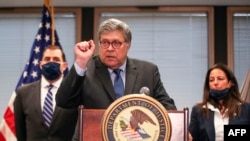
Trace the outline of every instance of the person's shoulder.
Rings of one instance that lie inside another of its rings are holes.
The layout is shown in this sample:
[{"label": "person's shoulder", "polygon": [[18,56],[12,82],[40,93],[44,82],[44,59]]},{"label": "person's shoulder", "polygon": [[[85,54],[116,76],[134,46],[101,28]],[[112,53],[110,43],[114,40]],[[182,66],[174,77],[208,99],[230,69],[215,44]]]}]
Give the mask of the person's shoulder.
[{"label": "person's shoulder", "polygon": [[36,85],[39,85],[40,81],[40,80],[33,82],[24,84],[18,87],[17,90],[21,90],[30,89],[28,88],[32,87]]},{"label": "person's shoulder", "polygon": [[249,109],[250,109],[250,102],[244,102],[243,105],[245,107]]},{"label": "person's shoulder", "polygon": [[155,66],[157,65],[152,62],[140,59],[136,58],[132,58],[128,57],[128,62],[130,62],[136,64],[140,64],[150,66]]},{"label": "person's shoulder", "polygon": [[192,106],[192,110],[198,111],[205,107],[205,105],[204,105],[200,102],[198,103],[197,103]]},{"label": "person's shoulder", "polygon": [[94,55],[88,62],[88,68],[90,68],[96,66],[103,67],[104,65],[101,60],[99,56],[100,55]]},{"label": "person's shoulder", "polygon": [[192,106],[192,110],[195,110],[199,109],[199,106],[196,104]]},{"label": "person's shoulder", "polygon": [[18,87],[17,88],[15,92],[16,94],[16,98],[14,99],[20,99],[22,97],[27,97],[25,96],[30,95],[30,93],[29,93],[32,89],[30,88],[35,87],[41,84],[40,83],[39,81],[41,80],[39,80],[34,82],[24,84]]}]

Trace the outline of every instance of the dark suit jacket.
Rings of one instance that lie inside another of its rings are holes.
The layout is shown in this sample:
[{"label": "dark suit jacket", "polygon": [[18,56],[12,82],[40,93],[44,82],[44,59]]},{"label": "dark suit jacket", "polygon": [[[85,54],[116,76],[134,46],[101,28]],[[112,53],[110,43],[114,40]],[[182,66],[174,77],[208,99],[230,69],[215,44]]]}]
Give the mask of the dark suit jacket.
[{"label": "dark suit jacket", "polygon": [[[208,118],[206,118],[202,115],[201,114],[200,110],[195,105],[192,109],[191,115],[191,119],[190,123],[189,130],[193,138],[193,141],[215,141],[215,137],[214,120],[214,112],[212,111],[210,111],[210,117]],[[244,125],[242,124],[250,125],[250,104],[248,103],[246,103],[242,105],[242,110],[240,115],[239,115],[235,118],[231,118],[230,117],[229,122],[230,126],[232,124]]]},{"label": "dark suit jacket", "polygon": [[[75,108],[83,104],[85,108],[100,109],[106,109],[115,99],[115,93],[113,87],[112,81],[109,74],[107,67],[101,62],[98,56],[95,56],[89,61],[85,75],[82,77],[77,75],[74,65],[70,71],[64,79],[57,93],[56,98],[58,105],[64,108]],[[139,93],[140,89],[144,86],[150,88],[150,96],[161,102],[166,109],[176,109],[176,107],[173,99],[169,97],[161,81],[159,71],[157,66],[153,64],[148,62],[135,59],[127,59],[126,71],[125,94]]]},{"label": "dark suit jacket", "polygon": [[14,103],[14,110],[15,120],[16,134],[18,141],[70,141],[74,133],[78,113],[77,109],[63,109],[56,106],[53,116],[51,127],[47,128],[44,123],[44,120],[42,114],[40,95],[41,87],[40,85],[41,81],[36,82],[32,83],[22,86],[17,89],[16,97]]}]

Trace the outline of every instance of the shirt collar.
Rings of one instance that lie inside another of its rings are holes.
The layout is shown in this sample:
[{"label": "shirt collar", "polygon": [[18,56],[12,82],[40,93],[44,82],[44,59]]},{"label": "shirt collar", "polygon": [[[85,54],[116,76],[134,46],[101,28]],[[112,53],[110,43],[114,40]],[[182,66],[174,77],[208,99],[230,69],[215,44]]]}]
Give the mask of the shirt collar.
[{"label": "shirt collar", "polygon": [[[207,102],[207,106],[209,110],[210,109],[212,111],[216,111],[220,112],[220,110],[219,109],[214,107],[211,103]],[[227,109],[224,111],[227,112],[229,110]],[[205,105],[203,105],[203,108],[205,108]]]},{"label": "shirt collar", "polygon": [[[124,64],[118,68],[122,70],[122,72],[125,72],[126,71],[126,67],[127,59]],[[111,74],[113,71],[113,69],[108,68],[109,73]]]},{"label": "shirt collar", "polygon": [[[41,78],[41,87],[43,88],[47,88],[49,84],[50,85],[50,83],[48,83],[48,82],[44,77],[43,75]],[[53,87],[58,88],[59,88],[61,82],[63,78],[64,77],[60,77],[60,79],[53,83],[52,82]]]},{"label": "shirt collar", "polygon": [[[214,107],[211,103],[208,102],[207,105],[208,109],[210,109],[212,111],[218,111],[219,109]],[[205,105],[203,105],[203,108],[205,108]]]}]

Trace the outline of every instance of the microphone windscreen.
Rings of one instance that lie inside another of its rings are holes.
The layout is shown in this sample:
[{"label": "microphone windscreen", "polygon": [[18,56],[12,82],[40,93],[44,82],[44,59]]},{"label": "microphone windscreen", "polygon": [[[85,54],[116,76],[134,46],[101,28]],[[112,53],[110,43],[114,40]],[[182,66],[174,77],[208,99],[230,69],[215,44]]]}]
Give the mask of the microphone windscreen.
[{"label": "microphone windscreen", "polygon": [[148,87],[143,87],[141,88],[139,93],[142,94],[144,94],[149,95],[150,91]]}]

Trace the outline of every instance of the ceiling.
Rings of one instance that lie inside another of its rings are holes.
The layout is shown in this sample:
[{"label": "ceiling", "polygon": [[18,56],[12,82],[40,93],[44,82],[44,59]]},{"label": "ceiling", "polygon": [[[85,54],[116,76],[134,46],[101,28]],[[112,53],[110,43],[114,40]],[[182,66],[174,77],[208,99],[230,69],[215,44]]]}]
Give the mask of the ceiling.
[{"label": "ceiling", "polygon": [[[54,6],[59,7],[88,7],[107,6],[199,6],[246,6],[250,6],[250,0],[54,0]],[[0,8],[3,7],[39,7],[43,4],[43,0],[0,0]]]}]

